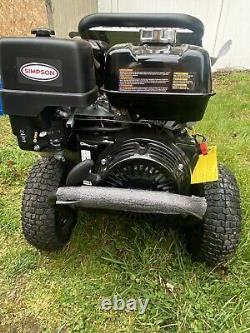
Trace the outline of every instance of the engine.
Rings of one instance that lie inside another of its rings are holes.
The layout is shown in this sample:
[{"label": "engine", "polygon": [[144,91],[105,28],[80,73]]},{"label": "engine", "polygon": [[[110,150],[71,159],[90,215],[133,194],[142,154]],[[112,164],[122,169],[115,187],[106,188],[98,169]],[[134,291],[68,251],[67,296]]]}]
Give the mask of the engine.
[{"label": "engine", "polygon": [[2,94],[5,112],[9,115],[13,132],[17,137],[19,145],[22,149],[53,153],[57,158],[64,158],[65,152],[69,151],[77,154],[77,163],[91,158],[94,162],[92,169],[92,181],[97,174],[98,185],[116,187],[159,190],[182,194],[188,193],[192,169],[198,155],[197,144],[194,138],[188,135],[185,128],[187,122],[201,120],[208,101],[212,94],[210,62],[208,53],[201,46],[200,39],[194,33],[193,46],[181,41],[175,29],[149,29],[141,31],[140,41],[136,44],[130,42],[111,45],[107,41],[89,40],[64,40],[51,37],[50,31],[36,30],[36,38],[5,38],[0,41],[1,59],[1,71],[4,87]]}]

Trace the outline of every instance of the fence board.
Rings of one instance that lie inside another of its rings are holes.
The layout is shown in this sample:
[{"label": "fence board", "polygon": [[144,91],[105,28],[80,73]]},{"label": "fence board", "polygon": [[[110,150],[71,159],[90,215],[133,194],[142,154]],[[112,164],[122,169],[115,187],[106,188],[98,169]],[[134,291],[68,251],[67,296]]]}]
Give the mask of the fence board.
[{"label": "fence board", "polygon": [[215,68],[235,68],[250,69],[250,46],[248,42],[249,38],[250,28],[249,12],[250,12],[250,0],[172,0],[98,0],[99,12],[150,12],[154,13],[161,12],[186,13],[197,17],[201,19],[205,25],[204,46],[212,55],[216,55],[223,43],[230,39],[232,40],[232,47],[229,53],[218,61]]},{"label": "fence board", "polygon": [[58,37],[67,37],[70,31],[77,31],[78,24],[81,18],[91,13],[98,11],[98,5],[97,0],[51,0],[47,4],[47,9],[52,12],[53,18],[53,25],[55,30]]},{"label": "fence board", "polygon": [[31,29],[36,27],[43,26],[47,26],[47,18],[44,0],[0,0],[0,37],[5,36],[25,36],[30,35]]}]

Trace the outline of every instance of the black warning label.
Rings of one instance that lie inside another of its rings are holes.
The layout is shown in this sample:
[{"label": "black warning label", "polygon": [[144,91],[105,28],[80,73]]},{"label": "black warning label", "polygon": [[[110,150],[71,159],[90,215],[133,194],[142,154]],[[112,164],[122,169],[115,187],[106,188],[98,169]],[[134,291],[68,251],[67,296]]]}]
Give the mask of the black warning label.
[{"label": "black warning label", "polygon": [[131,69],[125,68],[127,69],[120,69],[119,74],[119,91],[142,92],[167,92],[170,88],[170,72],[168,71],[149,68],[145,69]]}]

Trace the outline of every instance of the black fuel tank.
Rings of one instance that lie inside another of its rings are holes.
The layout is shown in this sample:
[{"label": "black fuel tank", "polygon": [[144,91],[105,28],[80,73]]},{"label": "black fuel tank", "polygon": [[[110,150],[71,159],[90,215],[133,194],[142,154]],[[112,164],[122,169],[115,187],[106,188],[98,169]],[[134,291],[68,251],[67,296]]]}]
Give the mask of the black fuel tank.
[{"label": "black fuel tank", "polygon": [[92,103],[97,97],[97,90],[94,67],[92,49],[89,43],[81,40],[68,40],[46,37],[31,37],[29,38],[4,38],[0,40],[0,68],[3,84],[2,94],[4,107],[5,112],[11,116],[32,117],[38,117],[45,107],[50,106],[86,106]]},{"label": "black fuel tank", "polygon": [[144,118],[162,120],[173,120],[182,122],[195,121],[202,119],[208,100],[213,93],[212,91],[210,59],[208,54],[205,50],[198,46],[184,44],[179,46],[161,45],[147,45],[135,46],[131,44],[120,44],[111,48],[107,54],[105,72],[104,90],[113,106],[121,108],[126,108]]}]

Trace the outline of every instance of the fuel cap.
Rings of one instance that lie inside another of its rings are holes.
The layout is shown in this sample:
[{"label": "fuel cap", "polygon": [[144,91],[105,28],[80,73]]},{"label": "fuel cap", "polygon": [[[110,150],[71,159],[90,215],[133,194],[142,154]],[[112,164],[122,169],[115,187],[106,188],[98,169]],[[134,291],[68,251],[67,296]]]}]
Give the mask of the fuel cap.
[{"label": "fuel cap", "polygon": [[39,28],[36,28],[31,30],[31,34],[37,35],[35,36],[37,37],[52,37],[50,36],[55,35],[55,31],[53,30],[48,29],[43,27]]}]

